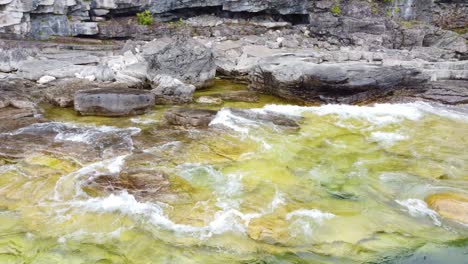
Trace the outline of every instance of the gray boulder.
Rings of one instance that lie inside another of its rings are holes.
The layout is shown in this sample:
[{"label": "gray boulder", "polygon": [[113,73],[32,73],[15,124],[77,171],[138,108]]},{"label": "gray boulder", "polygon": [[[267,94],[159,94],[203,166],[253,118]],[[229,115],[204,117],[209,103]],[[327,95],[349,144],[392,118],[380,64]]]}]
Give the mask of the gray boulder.
[{"label": "gray boulder", "polygon": [[387,95],[396,90],[417,90],[422,87],[427,80],[418,70],[395,66],[382,66],[364,62],[336,63],[324,63],[320,64],[309,62],[305,58],[295,57],[272,57],[263,61],[255,67],[250,76],[250,89],[279,96],[288,99],[308,102],[345,103],[356,103],[370,100]]},{"label": "gray boulder", "polygon": [[152,86],[155,88],[150,91],[155,95],[157,105],[158,104],[181,104],[188,103],[192,101],[194,92],[196,88],[194,85],[184,83],[179,80],[167,75],[157,75],[152,81]]},{"label": "gray boulder", "polygon": [[167,122],[172,125],[191,127],[208,127],[209,123],[213,120],[217,112],[218,111],[203,109],[197,109],[179,108],[175,108],[167,111],[164,116]]},{"label": "gray boulder", "polygon": [[169,75],[185,83],[193,85],[198,88],[208,87],[212,85],[216,72],[216,67],[214,57],[212,50],[201,43],[191,38],[183,37],[165,38],[153,41],[142,47],[143,55],[148,63],[148,79],[153,80],[159,75]]},{"label": "gray boulder", "polygon": [[155,97],[151,92],[134,89],[120,89],[104,88],[102,89],[96,89],[79,91],[75,94],[74,105],[76,111],[83,115],[112,116],[124,116],[142,114],[150,110],[150,109],[155,103]]}]

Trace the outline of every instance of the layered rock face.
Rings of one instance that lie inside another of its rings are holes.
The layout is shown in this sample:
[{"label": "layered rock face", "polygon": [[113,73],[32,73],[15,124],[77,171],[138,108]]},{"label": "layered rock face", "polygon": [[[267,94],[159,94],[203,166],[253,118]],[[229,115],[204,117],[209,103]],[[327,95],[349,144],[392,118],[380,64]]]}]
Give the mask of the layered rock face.
[{"label": "layered rock face", "polygon": [[116,16],[134,16],[137,11],[149,10],[157,16],[175,18],[181,13],[194,14],[202,12],[212,13],[213,8],[234,14],[249,13],[258,15],[267,14],[288,16],[297,15],[309,18],[300,22],[305,23],[311,22],[313,33],[336,36],[338,40],[350,42],[359,42],[368,38],[385,45],[391,45],[396,32],[403,30],[390,21],[390,18],[397,20],[423,21],[447,28],[463,28],[467,26],[467,20],[468,2],[460,0],[413,0],[375,1],[371,2],[358,0],[346,1],[321,0],[170,0],[1,0],[0,5],[0,33],[7,36],[24,37],[32,37],[38,39],[47,39],[50,35],[67,36],[97,36],[102,32],[110,31],[108,27],[97,23]]},{"label": "layered rock face", "polygon": [[[210,86],[216,74],[248,83],[253,90],[301,101],[354,103],[365,102],[397,92],[410,92],[420,98],[453,104],[466,103],[468,99],[468,52],[465,35],[446,29],[466,30],[466,13],[467,1],[424,0],[365,1],[305,0],[121,0],[36,0],[32,1],[14,0],[0,0],[0,35],[19,38],[24,37],[47,39],[51,36],[87,36],[87,38],[71,38],[69,45],[28,42],[27,47],[20,47],[15,43],[0,42],[0,79],[19,79],[31,81],[40,87],[46,87],[47,100],[59,106],[72,106],[75,89],[65,89],[63,83],[79,83],[75,87],[99,88],[115,83],[126,87],[151,90],[157,104],[182,104],[191,102],[195,89]],[[134,14],[143,10],[151,10],[156,22],[149,26],[138,25]],[[258,97],[250,95],[225,94],[217,97],[222,100],[256,101]],[[204,98],[201,102],[216,104],[220,101]],[[163,23],[163,19],[177,19],[177,22]],[[76,45],[77,40],[87,42],[87,45]]]},{"label": "layered rock face", "polygon": [[385,95],[399,89],[421,89],[426,81],[419,71],[397,66],[380,66],[361,62],[347,63],[325,63],[319,64],[304,60],[307,58],[296,57],[277,57],[269,58],[264,62],[258,64],[251,75],[251,88],[258,91],[277,95],[284,98],[306,101],[320,101],[328,103],[357,103],[371,98]]},{"label": "layered rock face", "polygon": [[142,114],[149,110],[155,103],[154,95],[146,91],[131,89],[95,89],[91,90],[78,91],[75,96],[75,110],[84,115],[116,116],[122,116],[138,114]]}]

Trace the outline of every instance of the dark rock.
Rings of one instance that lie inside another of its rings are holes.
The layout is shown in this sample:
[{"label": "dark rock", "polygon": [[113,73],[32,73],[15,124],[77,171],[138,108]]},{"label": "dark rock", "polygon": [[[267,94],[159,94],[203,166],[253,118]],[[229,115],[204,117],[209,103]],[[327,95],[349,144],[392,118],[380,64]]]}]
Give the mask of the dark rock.
[{"label": "dark rock", "polygon": [[193,127],[207,127],[214,118],[217,112],[213,110],[199,109],[175,108],[176,109],[171,109],[166,112],[164,116],[168,123],[172,125],[184,126]]},{"label": "dark rock", "polygon": [[191,38],[181,37],[172,39],[168,38],[155,40],[142,47],[144,57],[148,62],[148,78],[151,82],[160,75],[168,75],[185,83],[194,85],[198,88],[211,86],[216,73],[216,67],[212,50],[201,43]]},{"label": "dark rock", "polygon": [[318,64],[306,61],[297,57],[269,58],[256,66],[250,77],[251,81],[250,89],[279,96],[284,98],[309,102],[316,101],[330,103],[356,103],[370,100],[387,95],[396,90],[405,89],[419,91],[427,80],[418,70],[394,66],[381,66],[364,63],[350,63]]},{"label": "dark rock", "polygon": [[468,80],[443,80],[439,81],[431,82],[428,89],[423,93],[414,96],[422,98],[429,100],[440,102],[447,104],[468,104]]},{"label": "dark rock", "polygon": [[102,89],[96,89],[79,91],[75,94],[74,101],[74,106],[76,111],[83,115],[115,116],[124,116],[142,114],[150,110],[150,109],[155,103],[155,96],[151,92],[134,89],[117,89],[106,88]]}]

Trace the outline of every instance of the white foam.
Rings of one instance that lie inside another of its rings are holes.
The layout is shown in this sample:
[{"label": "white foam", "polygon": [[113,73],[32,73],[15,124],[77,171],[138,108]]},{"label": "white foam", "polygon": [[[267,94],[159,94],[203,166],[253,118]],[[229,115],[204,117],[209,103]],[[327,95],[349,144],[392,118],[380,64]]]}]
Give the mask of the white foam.
[{"label": "white foam", "polygon": [[132,127],[122,129],[109,126],[87,127],[77,127],[73,125],[69,125],[69,131],[65,130],[59,131],[55,138],[56,141],[70,141],[83,143],[88,144],[94,144],[97,137],[103,134],[109,134],[113,133],[120,134],[124,140],[128,140],[128,137],[135,135],[141,132],[140,128]]},{"label": "white foam", "polygon": [[218,112],[214,119],[210,122],[209,126],[215,126],[220,125],[231,129],[241,134],[247,135],[249,132],[249,128],[244,125],[248,124],[256,126],[256,122],[233,114],[230,109],[228,109],[224,108],[219,111]]},{"label": "white foam", "polygon": [[408,199],[406,200],[396,200],[397,203],[405,207],[410,215],[414,217],[430,217],[435,225],[440,226],[441,226],[441,222],[438,217],[438,214],[427,206],[427,204],[423,201],[419,199]]},{"label": "white foam", "polygon": [[114,158],[90,164],[82,168],[67,175],[60,177],[56,184],[54,191],[54,199],[57,201],[63,200],[66,197],[86,197],[86,195],[81,188],[82,185],[85,180],[92,180],[103,175],[115,175],[119,174],[122,168],[125,163],[125,159],[129,155],[123,155]]},{"label": "white foam", "polygon": [[222,108],[217,114],[214,119],[210,122],[209,126],[220,126],[228,128],[240,134],[244,137],[248,137],[255,141],[260,143],[265,150],[269,150],[273,147],[264,140],[260,137],[253,135],[252,131],[257,131],[260,127],[260,123],[256,121],[239,116],[233,114],[231,110],[226,108]]},{"label": "white foam", "polygon": [[295,211],[291,212],[286,215],[286,220],[290,221],[294,219],[291,223],[289,227],[289,232],[292,237],[303,238],[307,240],[313,239],[313,234],[314,230],[320,226],[326,220],[334,218],[335,216],[333,213],[323,212],[317,209],[310,209],[312,210],[304,209],[300,209]]},{"label": "white foam", "polygon": [[408,139],[408,137],[404,135],[398,133],[392,132],[383,132],[377,131],[371,133],[370,138],[372,140],[380,143],[384,145],[389,146],[395,144],[396,142]]},{"label": "white foam", "polygon": [[96,144],[96,141],[100,136],[116,134],[131,148],[133,148],[133,142],[131,137],[141,132],[141,129],[134,127],[120,128],[109,126],[81,126],[71,123],[49,122],[47,123],[39,123],[24,127],[10,133],[10,135],[28,134],[41,135],[55,135],[54,140],[60,142],[68,141],[89,144]]},{"label": "white foam", "polygon": [[118,212],[122,214],[134,217],[139,220],[144,219],[148,220],[153,225],[169,230],[173,231],[179,234],[189,234],[198,236],[201,240],[218,234],[222,234],[228,232],[245,233],[250,220],[261,215],[257,213],[249,214],[244,214],[235,209],[224,210],[216,212],[213,219],[208,225],[200,227],[175,223],[166,216],[163,209],[169,206],[162,203],[156,203],[138,202],[133,195],[129,195],[126,191],[119,194],[111,194],[110,196],[102,198],[93,198],[85,200],[68,202],[67,204],[76,208],[90,212],[101,213],[111,213]]},{"label": "white foam", "polygon": [[125,162],[125,160],[126,156],[120,156],[116,158],[114,159],[116,160],[112,160],[107,166],[107,170],[112,174],[118,174],[121,170]]},{"label": "white foam", "polygon": [[277,209],[280,206],[285,204],[286,202],[283,193],[281,192],[277,189],[271,203],[270,202],[269,211],[270,213]]},{"label": "white foam", "polygon": [[325,220],[334,218],[335,216],[334,214],[326,212],[322,212],[321,210],[315,209],[307,210],[309,209],[301,209],[288,213],[286,216],[286,220],[290,220],[295,217],[302,217],[309,218],[313,219],[316,223],[320,224]]},{"label": "white foam", "polygon": [[349,105],[331,104],[314,107],[306,107],[291,105],[267,105],[260,109],[254,111],[267,111],[274,112],[286,115],[296,116],[300,116],[307,112],[316,114],[320,116],[329,115],[338,115],[341,119],[355,118],[364,119],[374,124],[386,125],[385,124],[397,123],[405,119],[415,121],[421,119],[424,115],[431,114],[457,120],[468,121],[468,116],[465,109],[437,104],[431,104],[423,102],[413,102],[415,103],[395,104],[377,104],[370,106],[361,106]]}]

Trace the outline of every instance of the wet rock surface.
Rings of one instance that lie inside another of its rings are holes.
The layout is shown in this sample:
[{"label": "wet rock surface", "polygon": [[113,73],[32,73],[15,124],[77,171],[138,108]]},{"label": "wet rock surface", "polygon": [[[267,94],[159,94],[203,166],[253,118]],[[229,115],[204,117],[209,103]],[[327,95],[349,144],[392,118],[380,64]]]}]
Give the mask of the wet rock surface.
[{"label": "wet rock surface", "polygon": [[155,103],[154,94],[147,91],[132,89],[96,89],[79,91],[75,94],[74,105],[76,111],[83,115],[115,116],[123,116],[143,114],[149,110]]},{"label": "wet rock surface", "polygon": [[269,60],[259,64],[254,70],[251,76],[251,83],[250,88],[257,91],[274,94],[289,99],[297,99],[305,101],[320,101],[328,103],[336,102],[347,103],[356,103],[387,95],[393,91],[400,89],[418,90],[422,88],[426,81],[425,77],[417,70],[394,66],[383,66],[364,63],[320,64],[306,61],[306,58],[295,58],[281,57]]},{"label": "wet rock surface", "polygon": [[192,127],[208,127],[209,123],[213,120],[215,116],[217,111],[204,109],[198,109],[178,108],[174,108],[176,109],[171,109],[166,112],[164,116],[167,122],[172,125]]},{"label": "wet rock surface", "polygon": [[295,118],[293,117],[280,114],[269,111],[260,111],[241,109],[236,109],[230,108],[231,113],[238,116],[258,122],[262,122],[271,123],[275,125],[294,128],[299,128],[299,123],[297,122],[301,119],[299,117]]},{"label": "wet rock surface", "polygon": [[438,193],[430,196],[426,198],[426,202],[428,203],[429,207],[436,211],[442,216],[448,219],[456,221],[464,224],[468,224],[468,196],[462,194],[450,193]]},{"label": "wet rock surface", "polygon": [[170,190],[170,182],[168,179],[168,175],[162,172],[147,170],[130,169],[120,172],[119,175],[105,175],[89,179],[81,185],[86,192],[93,196],[99,195],[104,196],[112,194],[118,194],[125,191],[134,196],[138,201],[145,202],[153,202],[160,201],[169,202],[175,199],[176,195]]}]

